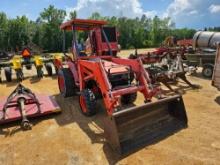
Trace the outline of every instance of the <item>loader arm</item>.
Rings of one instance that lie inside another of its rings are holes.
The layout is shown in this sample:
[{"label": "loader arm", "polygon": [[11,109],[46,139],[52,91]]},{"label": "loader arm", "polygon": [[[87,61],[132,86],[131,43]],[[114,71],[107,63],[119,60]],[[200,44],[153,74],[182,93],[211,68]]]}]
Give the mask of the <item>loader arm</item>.
[{"label": "loader arm", "polygon": [[139,82],[142,87],[143,84],[144,88],[139,91],[144,95],[145,99],[145,101],[150,101],[154,95],[155,96],[161,89],[157,87],[153,87],[151,83],[151,80],[147,71],[146,71],[140,58],[136,59],[137,60],[126,59],[116,58],[112,58],[112,61],[118,64],[126,65],[131,67],[133,72],[135,72],[137,81]]},{"label": "loader arm", "polygon": [[80,85],[80,91],[81,91],[86,88],[85,87],[85,82],[94,79],[97,83],[101,91],[108,114],[111,115],[116,111],[119,104],[119,100],[122,95],[130,94],[131,93],[140,92],[144,95],[145,99],[146,102],[151,100],[153,96],[155,96],[160,90],[160,88],[153,88],[150,83],[150,79],[148,74],[143,67],[141,60],[134,60],[124,59],[114,58],[110,59],[116,64],[118,64],[126,66],[130,66],[136,77],[136,81],[139,82],[133,86],[122,88],[124,89],[115,89],[113,90],[110,82],[104,67],[102,63],[102,59],[98,58],[97,59],[89,60],[79,60],[78,65],[78,70]]}]

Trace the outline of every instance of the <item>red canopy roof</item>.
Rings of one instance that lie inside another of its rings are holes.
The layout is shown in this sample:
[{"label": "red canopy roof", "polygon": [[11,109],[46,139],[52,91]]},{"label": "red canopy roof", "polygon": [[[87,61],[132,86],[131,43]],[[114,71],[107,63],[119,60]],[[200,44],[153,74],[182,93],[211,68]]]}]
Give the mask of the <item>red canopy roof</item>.
[{"label": "red canopy roof", "polygon": [[66,22],[62,24],[61,24],[60,28],[64,30],[72,30],[72,25],[74,25],[75,29],[76,30],[80,30],[84,31],[93,29],[93,28],[102,26],[107,24],[107,22],[105,21],[96,20],[82,19],[73,19],[73,20]]}]

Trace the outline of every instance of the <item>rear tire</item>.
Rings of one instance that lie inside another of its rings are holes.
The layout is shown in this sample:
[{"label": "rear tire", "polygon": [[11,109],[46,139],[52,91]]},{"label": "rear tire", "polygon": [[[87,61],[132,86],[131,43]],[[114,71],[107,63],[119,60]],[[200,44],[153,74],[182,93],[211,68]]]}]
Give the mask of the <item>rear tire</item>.
[{"label": "rear tire", "polygon": [[74,78],[69,68],[63,68],[58,71],[58,84],[61,95],[66,98],[67,97],[71,97],[75,95],[75,90],[76,88]]},{"label": "rear tire", "polygon": [[137,98],[137,92],[130,94],[128,94],[121,96],[121,102],[126,105],[127,104],[132,104]]},{"label": "rear tire", "polygon": [[96,99],[94,93],[89,89],[84,89],[81,93],[79,100],[80,99],[79,103],[80,101],[81,112],[86,116],[92,116],[96,114],[97,113],[96,108]]},{"label": "rear tire", "polygon": [[6,67],[4,70],[6,79],[7,82],[11,82],[12,80],[12,71],[10,67]]},{"label": "rear tire", "polygon": [[213,73],[213,66],[209,65],[205,65],[207,66],[203,66],[202,75],[206,78],[211,78]]},{"label": "rear tire", "polygon": [[48,76],[52,76],[53,75],[52,68],[51,64],[47,64],[45,65],[48,75]]}]

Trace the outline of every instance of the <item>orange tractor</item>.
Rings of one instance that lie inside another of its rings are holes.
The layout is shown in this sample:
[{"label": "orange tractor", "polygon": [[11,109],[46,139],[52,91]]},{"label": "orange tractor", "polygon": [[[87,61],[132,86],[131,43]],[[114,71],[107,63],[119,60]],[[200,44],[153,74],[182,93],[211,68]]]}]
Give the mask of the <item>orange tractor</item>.
[{"label": "orange tractor", "polygon": [[[65,35],[66,31],[71,30],[73,35],[72,48],[73,58],[66,57],[66,61],[59,64],[58,81],[60,92],[64,97],[69,97],[75,95],[79,95],[79,103],[83,114],[87,116],[95,115],[99,110],[96,103],[98,99],[103,99],[104,105],[106,110],[106,114],[103,120],[104,131],[105,137],[110,145],[120,153],[125,153],[150,141],[163,134],[164,135],[171,132],[175,132],[183,128],[187,127],[187,117],[182,97],[179,95],[164,98],[160,97],[161,92],[159,87],[152,84],[148,73],[143,66],[141,59],[125,59],[117,57],[118,46],[117,31],[115,27],[110,27],[106,26],[107,22],[103,21],[75,19],[61,25],[61,28],[64,32],[64,51],[65,49]],[[90,45],[90,51],[88,52],[81,47],[77,41],[77,31],[83,31],[88,32],[88,37],[87,41]],[[144,99],[143,105],[137,106],[133,104],[137,97],[138,92],[143,95]],[[155,97],[160,98],[153,102],[151,98]],[[124,105],[129,105],[129,108],[123,108]]]}]

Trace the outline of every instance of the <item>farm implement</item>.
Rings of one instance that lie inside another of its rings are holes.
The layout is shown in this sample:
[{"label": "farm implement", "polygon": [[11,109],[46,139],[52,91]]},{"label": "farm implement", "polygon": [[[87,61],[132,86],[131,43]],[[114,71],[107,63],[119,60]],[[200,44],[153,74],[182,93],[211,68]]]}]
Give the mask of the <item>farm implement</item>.
[{"label": "farm implement", "polygon": [[[87,116],[95,115],[98,111],[97,100],[102,98],[105,108],[105,117],[103,117],[104,134],[107,141],[113,148],[120,153],[126,153],[151,141],[157,139],[158,136],[167,134],[169,132],[173,133],[187,127],[187,117],[182,97],[178,95],[162,98],[160,86],[153,84],[148,72],[144,67],[141,58],[133,59],[127,59],[117,58],[118,45],[116,28],[106,26],[107,22],[103,21],[75,19],[61,25],[61,28],[64,32],[64,55],[65,53],[65,34],[68,30],[72,31],[73,37],[72,51],[73,57],[66,57],[66,61],[60,64],[58,74],[58,83],[61,94],[65,97],[69,97],[75,95],[79,95],[79,103],[83,114]],[[86,43],[86,49],[82,50],[77,41],[77,31],[83,31],[88,33],[88,37]],[[138,92],[143,95],[145,102],[141,105],[134,105]],[[153,101],[152,97],[157,97],[156,101]],[[124,108],[124,105],[129,106],[129,108]]]},{"label": "farm implement", "polygon": [[[47,56],[33,55],[32,54],[28,48],[25,48],[21,53],[21,55],[17,55],[13,56],[10,60],[4,60],[0,62],[0,75],[1,75],[1,73],[2,68],[3,69],[5,74],[5,78],[7,82],[11,82],[12,80],[12,71],[14,70],[15,74],[16,72],[16,77],[18,81],[22,81],[24,79],[23,68],[24,66],[27,70],[31,70],[33,65],[34,65],[36,69],[37,75],[40,78],[42,78],[44,74],[43,70],[44,66],[46,70],[48,75],[51,76],[53,75],[53,71],[52,66],[54,66],[57,73],[57,69],[56,64],[61,62],[63,60],[61,55],[51,55]],[[2,80],[1,76],[0,77],[1,82]]]},{"label": "farm implement", "polygon": [[31,129],[32,124],[30,123],[29,119],[31,118],[48,115],[48,114],[57,113],[61,111],[58,105],[52,97],[43,95],[36,95],[29,89],[25,87],[21,84],[19,84],[14,91],[10,94],[8,98],[1,98],[0,105],[0,125],[19,120],[21,120],[21,128],[25,130]]},{"label": "farm implement", "polygon": [[191,73],[195,72],[195,68],[193,67],[187,67],[189,66],[183,64],[183,61],[187,58],[184,56],[185,50],[182,48],[169,48],[161,47],[151,52],[139,54],[138,54],[136,49],[135,54],[131,54],[128,59],[137,59],[137,58],[141,59],[144,65],[145,65],[145,69],[148,71],[152,81],[152,83],[157,83],[159,82],[163,84],[170,90],[174,92],[176,92],[171,86],[170,84],[177,83],[178,79],[180,79],[190,87],[194,89],[194,88],[198,88],[198,86],[193,84],[186,78],[186,74],[187,72]]}]

